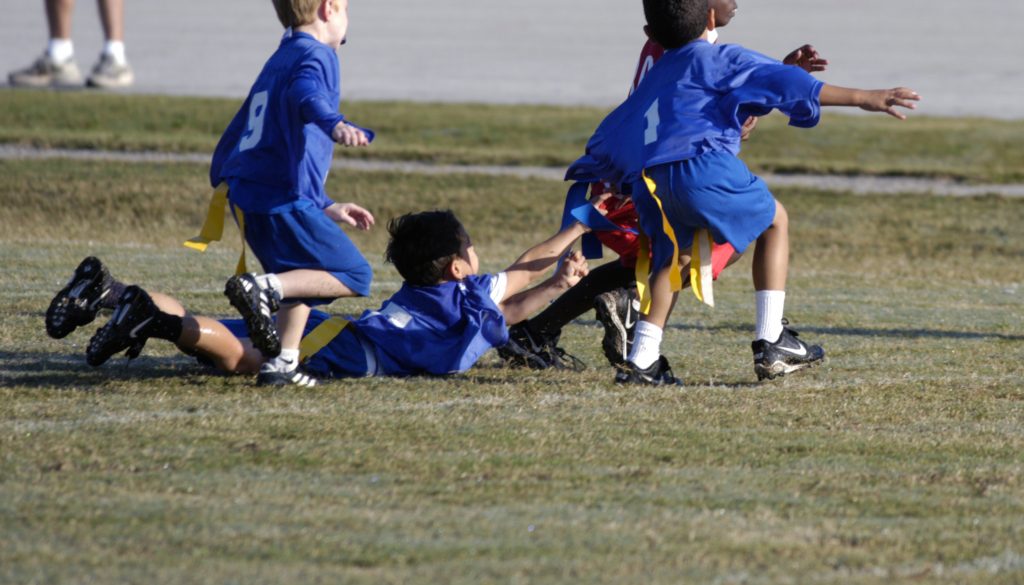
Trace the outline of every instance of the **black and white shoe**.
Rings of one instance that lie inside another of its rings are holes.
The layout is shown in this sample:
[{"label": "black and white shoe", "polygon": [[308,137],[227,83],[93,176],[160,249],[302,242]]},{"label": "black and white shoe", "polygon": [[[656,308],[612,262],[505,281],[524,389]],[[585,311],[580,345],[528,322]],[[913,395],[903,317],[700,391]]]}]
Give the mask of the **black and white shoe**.
[{"label": "black and white shoe", "polygon": [[260,386],[282,386],[293,385],[301,387],[315,387],[318,383],[317,379],[303,372],[301,368],[297,368],[287,371],[283,371],[268,369],[265,365],[257,375],[256,383]]},{"label": "black and white shoe", "polygon": [[149,336],[149,329],[159,310],[145,291],[137,286],[129,286],[123,293],[109,321],[95,333],[90,340],[86,350],[86,359],[88,364],[95,367],[102,365],[112,356],[127,348],[126,356],[129,360],[138,357]]},{"label": "black and white shoe", "polygon": [[595,310],[597,318],[604,328],[604,336],[602,340],[602,349],[606,358],[613,367],[622,367],[626,362],[634,338],[635,328],[640,316],[639,310],[640,306],[635,290],[622,288],[603,293],[595,298]]},{"label": "black and white shoe", "polygon": [[45,323],[47,334],[54,339],[64,338],[78,327],[91,323],[95,318],[100,309],[101,302],[111,291],[111,278],[106,268],[99,259],[89,256],[78,265],[73,275],[64,288],[59,291],[52,300],[45,315]]},{"label": "black and white shoe", "polygon": [[532,333],[525,321],[509,327],[509,341],[504,345],[497,348],[499,356],[511,367],[526,367],[539,370],[552,368],[568,370],[578,372],[586,369],[585,363],[558,346],[559,336],[549,337]]},{"label": "black and white shoe", "polygon": [[279,303],[271,291],[261,288],[254,274],[242,274],[231,277],[226,283],[224,292],[232,305],[240,314],[245,322],[252,343],[266,358],[273,358],[280,354],[281,347],[279,334],[272,314],[278,310]]},{"label": "black and white shoe", "polygon": [[627,361],[617,368],[614,381],[619,384],[662,385],[679,386],[683,385],[682,381],[675,377],[667,360],[663,355],[647,368],[640,368],[631,362]]},{"label": "black and white shoe", "polygon": [[[798,332],[785,326],[778,340],[773,343],[765,340],[755,340],[752,345],[755,372],[759,380],[772,379],[805,368],[815,365],[823,361],[825,354],[823,348],[817,345],[809,345],[798,338]],[[784,320],[784,325],[789,324]]]}]

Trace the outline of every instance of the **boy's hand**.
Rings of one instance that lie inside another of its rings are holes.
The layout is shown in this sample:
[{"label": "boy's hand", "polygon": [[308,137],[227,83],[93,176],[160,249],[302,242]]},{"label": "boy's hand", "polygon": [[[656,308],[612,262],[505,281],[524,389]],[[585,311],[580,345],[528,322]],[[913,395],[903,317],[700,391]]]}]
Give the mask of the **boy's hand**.
[{"label": "boy's hand", "polygon": [[332,139],[337,143],[347,147],[358,146],[365,146],[369,144],[369,139],[365,133],[360,129],[341,120],[334,128],[332,132]]},{"label": "boy's hand", "polygon": [[744,123],[741,128],[741,141],[745,141],[749,140],[750,136],[757,124],[759,118],[755,116],[749,116]]},{"label": "boy's hand", "polygon": [[820,56],[811,44],[805,44],[788,54],[782,61],[785,64],[798,66],[809,73],[825,71],[829,62]]},{"label": "boy's hand", "polygon": [[566,256],[561,265],[557,277],[557,281],[567,289],[573,286],[589,273],[589,267],[587,261],[579,250],[570,253]]},{"label": "boy's hand", "polygon": [[863,92],[864,96],[858,107],[867,111],[886,113],[901,120],[906,119],[906,115],[895,109],[897,106],[911,110],[916,108],[915,102],[920,100],[920,95],[908,88],[899,87],[885,90],[867,90]]},{"label": "boy's hand", "polygon": [[332,220],[340,223],[344,223],[362,230],[367,230],[376,223],[373,215],[365,209],[353,203],[335,203],[323,210]]}]

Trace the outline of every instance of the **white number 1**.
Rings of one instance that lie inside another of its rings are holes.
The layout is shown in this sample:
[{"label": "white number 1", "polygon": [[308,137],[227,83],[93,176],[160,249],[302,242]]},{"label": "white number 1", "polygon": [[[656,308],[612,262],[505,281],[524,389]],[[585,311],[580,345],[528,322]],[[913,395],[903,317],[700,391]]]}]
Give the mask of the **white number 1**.
[{"label": "white number 1", "polygon": [[644,146],[648,145],[657,141],[658,137],[657,128],[660,122],[659,111],[658,113],[659,101],[657,98],[645,113],[645,117],[647,124],[644,133]]},{"label": "white number 1", "polygon": [[255,147],[260,141],[262,136],[268,98],[268,91],[262,91],[253,95],[250,104],[248,122],[248,133],[242,137],[239,143],[239,150],[244,151]]}]

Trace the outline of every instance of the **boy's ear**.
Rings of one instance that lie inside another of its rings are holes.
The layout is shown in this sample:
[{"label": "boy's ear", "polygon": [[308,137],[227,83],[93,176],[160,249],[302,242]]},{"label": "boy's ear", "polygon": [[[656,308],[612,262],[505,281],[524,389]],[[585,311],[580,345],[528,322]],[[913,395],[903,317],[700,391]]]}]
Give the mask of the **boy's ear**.
[{"label": "boy's ear", "polygon": [[458,261],[460,258],[455,255],[449,262],[445,270],[445,275],[449,280],[459,281],[463,279],[467,276],[465,268],[465,264]]},{"label": "boy's ear", "polygon": [[715,30],[716,26],[716,12],[714,8],[708,8],[708,18],[706,26],[706,30],[710,31]]},{"label": "boy's ear", "polygon": [[647,37],[649,39],[654,40],[651,36],[650,28],[648,24],[643,26],[643,31]]}]

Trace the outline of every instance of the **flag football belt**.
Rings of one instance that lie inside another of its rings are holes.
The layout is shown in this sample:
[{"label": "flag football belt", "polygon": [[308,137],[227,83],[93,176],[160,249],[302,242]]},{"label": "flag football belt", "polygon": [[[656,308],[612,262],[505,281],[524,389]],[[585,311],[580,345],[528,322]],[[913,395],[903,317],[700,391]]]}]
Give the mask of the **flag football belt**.
[{"label": "flag football belt", "polygon": [[247,272],[246,261],[245,223],[243,211],[230,203],[228,197],[228,187],[226,182],[221,182],[215,189],[212,195],[206,217],[199,235],[184,242],[185,247],[201,252],[205,252],[210,243],[222,240],[226,215],[226,210],[229,206],[238,226],[241,237],[241,253],[235,269],[235,275]]},{"label": "flag football belt", "polygon": [[[714,307],[713,282],[712,249],[713,240],[708,229],[699,229],[695,231],[691,245],[690,278],[691,287],[697,299],[710,306]],[[660,210],[663,231],[672,243],[673,249],[669,273],[671,292],[679,292],[682,288],[682,278],[679,265],[680,247],[674,230],[665,214],[662,202],[657,193],[657,185],[644,171],[641,176],[648,190]],[[650,241],[643,234],[640,239],[640,248],[636,266],[637,290],[641,305],[641,312],[646,315],[649,311],[651,298],[649,287],[650,263]]]},{"label": "flag football belt", "polygon": [[351,322],[341,317],[330,317],[319,324],[303,337],[300,343],[299,350],[299,361],[303,362],[326,346],[346,328]]}]

